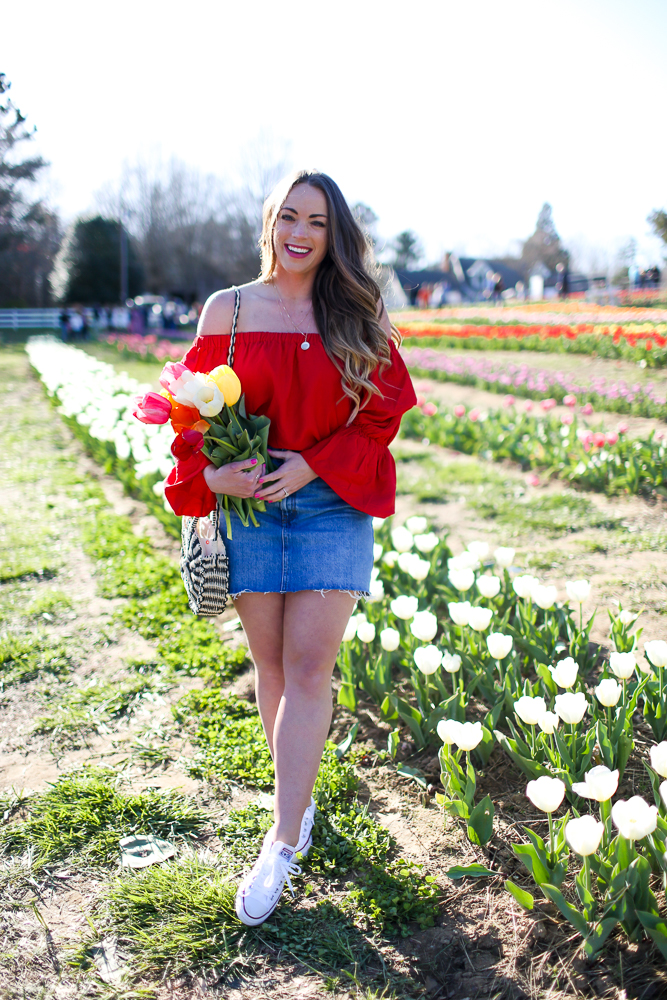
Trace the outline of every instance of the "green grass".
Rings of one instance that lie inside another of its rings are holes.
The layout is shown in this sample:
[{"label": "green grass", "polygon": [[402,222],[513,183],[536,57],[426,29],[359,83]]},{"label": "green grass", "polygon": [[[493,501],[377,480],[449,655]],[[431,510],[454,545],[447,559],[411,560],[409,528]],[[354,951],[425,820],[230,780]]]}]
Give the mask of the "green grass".
[{"label": "green grass", "polygon": [[68,650],[61,642],[54,640],[42,633],[30,635],[20,634],[13,631],[7,631],[0,634],[0,691],[7,685],[33,680],[41,674],[46,673],[61,677],[69,672],[72,666],[71,656]]},{"label": "green grass", "polygon": [[6,516],[10,517],[11,521],[0,528],[0,582],[10,581],[30,577],[52,578],[62,564],[62,559],[53,547],[53,539],[43,525],[35,522],[34,516],[29,523],[24,514],[7,512]]},{"label": "green grass", "polygon": [[[80,745],[86,734],[97,731],[108,723],[130,714],[141,704],[143,695],[154,687],[149,679],[139,676],[126,681],[113,683],[94,680],[84,688],[67,692],[54,710],[37,718],[33,726],[33,732],[40,734],[49,734],[72,746]],[[48,699],[52,693],[47,691],[45,695]]]},{"label": "green grass", "polygon": [[51,588],[43,593],[38,595],[25,609],[26,614],[35,617],[46,615],[50,615],[56,617],[66,610],[72,608],[72,603],[69,597],[63,591]]},{"label": "green grass", "polygon": [[119,861],[119,840],[130,833],[153,834],[166,839],[183,841],[197,835],[206,822],[205,817],[185,798],[173,791],[148,790],[140,793],[125,790],[121,776],[111,768],[87,767],[58,779],[45,793],[30,798],[27,802],[28,817],[20,822],[13,822],[0,832],[0,848],[12,855],[20,854],[29,849],[34,853],[34,867],[39,868],[51,863],[64,861],[79,870],[94,865],[111,865]]},{"label": "green grass", "polygon": [[536,531],[555,536],[571,533],[594,527],[615,528],[619,519],[610,518],[585,497],[572,491],[566,490],[558,493],[526,495],[517,498],[499,493],[485,493],[471,496],[468,501],[469,505],[485,518],[494,519],[497,523],[515,528],[517,532]]}]

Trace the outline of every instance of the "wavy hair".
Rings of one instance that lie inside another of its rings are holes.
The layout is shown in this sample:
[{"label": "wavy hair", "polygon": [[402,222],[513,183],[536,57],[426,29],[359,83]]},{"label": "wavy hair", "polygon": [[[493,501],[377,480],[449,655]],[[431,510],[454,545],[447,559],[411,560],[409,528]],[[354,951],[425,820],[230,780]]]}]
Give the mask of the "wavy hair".
[{"label": "wavy hair", "polygon": [[[381,391],[371,380],[370,375],[379,367],[381,373],[390,363],[390,349],[386,334],[378,320],[378,306],[381,296],[380,288],[372,273],[378,270],[374,264],[371,246],[354,217],[339,187],[327,174],[314,170],[298,170],[281,180],[264,203],[262,233],[259,241],[262,267],[261,279],[266,282],[273,276],[276,264],[274,233],[278,215],[290,192],[296,185],[307,184],[322,191],[327,201],[328,215],[328,250],[318,269],[313,286],[313,313],[326,353],[340,372],[343,391],[354,403],[349,423],[374,395],[382,395]],[[391,338],[399,346],[402,339],[399,332],[393,324]]]}]

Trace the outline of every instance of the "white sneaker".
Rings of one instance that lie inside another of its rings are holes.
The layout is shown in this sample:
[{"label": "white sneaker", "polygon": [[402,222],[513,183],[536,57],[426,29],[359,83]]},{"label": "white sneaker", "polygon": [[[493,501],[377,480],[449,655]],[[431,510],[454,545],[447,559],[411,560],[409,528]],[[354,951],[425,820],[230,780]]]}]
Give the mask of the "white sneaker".
[{"label": "white sneaker", "polygon": [[316,805],[315,800],[311,797],[310,805],[305,810],[303,817],[296,851],[300,853],[305,857],[312,845],[312,831],[316,809]]},{"label": "white sneaker", "polygon": [[275,911],[286,881],[293,896],[294,894],[290,876],[302,873],[300,867],[292,861],[297,849],[278,841],[274,842],[265,853],[265,847],[268,837],[268,833],[260,856],[249,874],[239,887],[236,896],[236,912],[240,921],[249,926],[256,926],[263,923]]}]

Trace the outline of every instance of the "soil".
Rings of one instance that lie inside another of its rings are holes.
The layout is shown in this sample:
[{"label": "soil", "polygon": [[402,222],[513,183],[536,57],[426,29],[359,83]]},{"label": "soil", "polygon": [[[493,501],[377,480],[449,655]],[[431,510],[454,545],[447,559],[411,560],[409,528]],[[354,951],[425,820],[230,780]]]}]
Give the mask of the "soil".
[{"label": "soil", "polygon": [[[505,877],[525,882],[508,844],[519,839],[521,822],[540,823],[542,818],[526,807],[525,783],[497,748],[479,783],[495,799],[498,833],[485,850],[474,847],[428,793],[387,765],[378,765],[375,751],[385,746],[389,726],[379,720],[375,704],[360,704],[358,743],[368,748],[359,766],[362,794],[374,816],[391,832],[402,855],[423,865],[442,887],[442,901],[436,926],[381,945],[387,967],[412,979],[413,986],[402,995],[452,1000],[599,997],[609,1000],[659,1000],[667,995],[667,969],[648,948],[612,943],[605,956],[588,966],[578,957],[577,941],[549,903],[537,903],[533,912],[525,913],[502,888]],[[593,528],[557,538],[503,528],[478,515],[460,498],[440,503],[418,503],[413,496],[399,496],[396,521],[424,512],[438,530],[447,530],[455,552],[477,537],[517,547],[516,565],[526,565],[532,555],[554,552],[553,565],[536,574],[562,588],[565,579],[586,577],[594,584],[584,614],[600,606],[592,638],[603,644],[609,642],[605,607],[616,599],[631,608],[643,607],[644,639],[664,637],[667,553],[618,545],[617,533]],[[36,997],[69,1000],[79,995],[139,996],[105,987],[94,972],[83,985],[68,969],[65,952],[86,930],[102,885],[93,877],[62,871],[35,885],[35,908],[7,908],[0,918],[5,951],[15,957],[0,964],[0,998]],[[2,695],[0,723],[0,789],[40,790],[72,766],[87,761],[116,763],[129,757],[138,732],[170,720],[170,705],[201,680],[185,678],[160,699],[106,734],[90,736],[75,750],[29,733],[34,719],[45,711],[44,679],[6,689]],[[46,625],[48,632],[66,639],[75,634],[77,652],[73,680],[123,677],[128,657],[150,654],[152,644],[109,623],[117,602],[95,596],[94,566],[76,544],[67,544],[68,522],[61,522],[62,564],[54,581],[34,577],[29,584],[36,595],[55,585],[68,592],[74,617]],[[232,1000],[370,997],[342,981],[326,982],[301,964],[267,957],[255,967],[252,978],[200,979],[191,975],[163,982],[149,994],[161,1000],[192,1000],[196,997],[223,996]],[[179,548],[141,503],[125,496],[116,481],[100,472],[64,427],[58,429],[62,447],[82,474],[96,478],[114,511],[129,516],[137,533],[148,535],[156,547],[175,559]],[[129,761],[134,786],[176,787],[222,811],[251,800],[256,794],[237,788],[226,802],[215,799],[208,785],[189,778],[179,766],[177,757],[190,751],[176,731],[170,741],[171,761],[153,768]],[[667,527],[667,508],[635,499],[611,499],[587,493],[592,503],[626,525],[624,540]],[[498,406],[498,395],[420,379],[418,387],[434,398],[479,406]],[[23,360],[15,368],[23,405],[44,422],[57,421]],[[54,493],[51,479],[37,475],[25,489],[0,483],[0,511],[31,504],[33,496]],[[499,872],[492,879],[454,881],[445,874],[452,865],[480,861]],[[431,751],[418,756],[407,742],[399,754],[437,783],[439,769]],[[355,719],[337,706],[331,733],[341,739]],[[441,464],[476,461],[441,449],[431,449]],[[249,671],[234,682],[233,690],[242,697],[251,694],[252,676]],[[505,472],[530,493],[521,474],[509,467]],[[66,495],[54,495],[55,509],[65,509]],[[550,483],[534,491],[562,491],[560,484]],[[235,616],[231,609],[219,623]]]}]

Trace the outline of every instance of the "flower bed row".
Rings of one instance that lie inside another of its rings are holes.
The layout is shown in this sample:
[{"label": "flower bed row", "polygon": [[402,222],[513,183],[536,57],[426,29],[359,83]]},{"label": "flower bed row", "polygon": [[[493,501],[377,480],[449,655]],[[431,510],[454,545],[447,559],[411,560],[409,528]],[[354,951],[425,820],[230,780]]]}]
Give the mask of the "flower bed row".
[{"label": "flower bed row", "polygon": [[[617,431],[604,433],[581,426],[573,412],[559,417],[549,413],[540,418],[518,411],[511,396],[506,409],[492,411],[468,410],[462,404],[441,413],[433,403],[425,402],[405,415],[401,426],[402,434],[468,454],[478,454],[487,459],[515,461],[525,470],[536,468],[587,489],[610,493],[649,494],[655,490],[664,490],[667,479],[667,448],[664,438],[652,431],[646,439],[628,438],[626,425],[620,424]],[[556,400],[543,400],[543,408],[553,407]]]},{"label": "flower bed row", "polygon": [[119,353],[119,356],[131,359],[138,357],[163,363],[170,360],[180,360],[184,352],[184,341],[192,339],[192,334],[188,333],[181,336],[180,340],[159,339],[155,334],[117,334],[105,334],[98,338],[101,342],[115,346]]},{"label": "flower bed row", "polygon": [[[667,780],[667,721],[664,704],[667,643],[659,639],[646,642],[641,654],[635,614],[617,607],[609,612],[612,653],[606,661],[589,639],[594,615],[585,622],[581,607],[591,594],[587,580],[566,581],[563,593],[514,567],[514,550],[500,547],[492,553],[486,542],[471,542],[461,555],[453,556],[445,540],[428,530],[427,518],[414,517],[395,529],[389,522],[376,524],[375,600],[352,619],[344,637],[339,700],[354,712],[359,692],[375,701],[383,718],[395,726],[387,742],[393,757],[407,730],[418,749],[438,743],[443,791],[437,797],[443,808],[461,821],[471,841],[483,848],[497,832],[492,798],[477,795],[478,780],[498,746],[528,779],[527,798],[545,815],[546,837],[525,826],[525,843],[511,845],[515,856],[533,880],[533,891],[508,878],[504,886],[523,907],[533,909],[535,890],[554,903],[580,936],[585,953],[594,957],[612,933],[624,933],[630,940],[651,939],[667,958],[667,930],[658,900],[667,868]],[[649,754],[642,757],[648,774],[643,795],[621,796],[635,786],[623,780],[638,729],[648,725],[654,740]],[[494,871],[477,864],[470,867],[470,874],[480,878]],[[419,780],[419,771],[399,764],[398,770]]]},{"label": "flower bed row", "polygon": [[439,323],[415,321],[407,323],[399,321],[398,328],[407,342],[417,338],[426,346],[463,348],[473,350],[498,350],[585,354],[613,359],[622,359],[634,362],[645,362],[648,367],[664,367],[667,363],[667,324],[636,324],[610,326],[587,324],[527,325],[513,324]]},{"label": "flower bed row", "polygon": [[428,348],[412,347],[401,351],[409,370],[415,374],[450,382],[474,386],[501,393],[514,392],[539,401],[549,396],[560,402],[569,402],[573,397],[577,403],[589,403],[599,409],[614,412],[667,419],[667,398],[651,384],[629,383],[622,379],[610,381],[602,377],[593,378],[588,384],[583,384],[566,372],[532,368],[525,364],[513,364],[501,365],[489,359],[451,355]]}]

